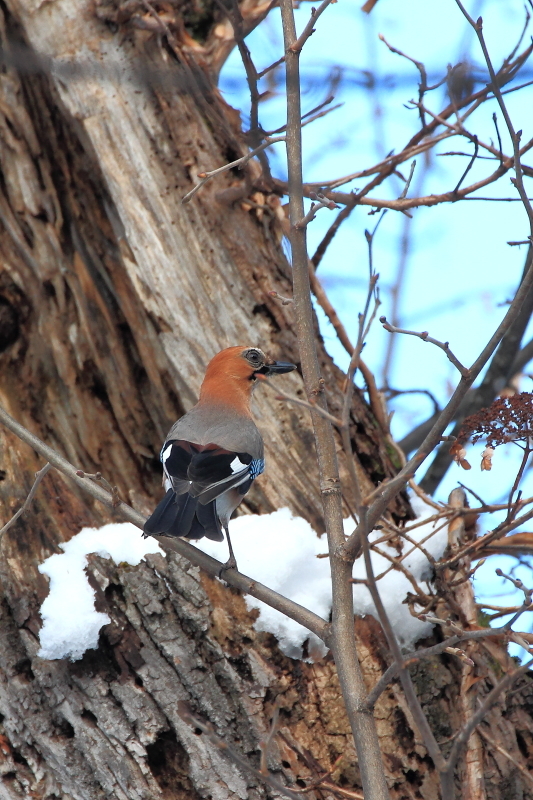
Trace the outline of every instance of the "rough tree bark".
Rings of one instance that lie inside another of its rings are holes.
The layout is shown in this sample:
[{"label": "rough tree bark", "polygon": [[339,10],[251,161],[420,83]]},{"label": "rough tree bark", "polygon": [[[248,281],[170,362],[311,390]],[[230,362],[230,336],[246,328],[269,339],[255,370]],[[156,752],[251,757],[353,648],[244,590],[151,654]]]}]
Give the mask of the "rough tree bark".
[{"label": "rough tree bark", "polygon": [[[282,202],[252,164],[209,183],[187,207],[179,203],[199,174],[245,153],[238,114],[222,100],[212,81],[232,44],[231,30],[216,4],[155,4],[174,37],[174,49],[146,3],[34,2],[11,0],[0,7],[5,66],[0,75],[0,400],[12,415],[87,472],[102,471],[127,501],[147,513],[161,494],[158,449],[172,421],[194,404],[206,361],[220,348],[238,343],[258,344],[275,355],[298,361],[290,307],[278,305],[268,291],[290,294],[290,270],[280,249]],[[344,753],[332,777],[351,792],[361,784],[332,658],[311,665],[284,658],[272,636],[256,633],[242,598],[176,557],[150,556],[136,569],[91,556],[88,572],[102,609],[113,619],[102,631],[99,647],[75,662],[38,659],[39,608],[49,589],[37,566],[83,526],[109,522],[110,515],[52,471],[45,477],[33,506],[2,539],[0,561],[0,769],[2,798],[265,798],[266,787],[230,764],[219,750],[178,716],[178,701],[184,700],[256,766],[276,702],[281,708],[280,732],[270,749],[270,767],[296,788],[324,773]],[[286,505],[322,530],[311,428],[305,411],[279,402],[266,390],[257,393],[255,413],[265,434],[268,471],[247,498],[245,512],[267,512]],[[395,683],[375,708],[393,798],[437,798],[437,780]],[[436,730],[446,738],[462,720],[457,698],[461,681],[456,663],[443,657],[414,668],[415,679]],[[0,526],[18,509],[42,463],[8,432],[0,429]],[[397,459],[361,396],[354,394],[352,431],[368,488],[396,471]],[[489,733],[524,766],[533,751],[532,689],[525,689],[499,711]],[[492,754],[486,770],[487,798],[533,797],[522,774],[507,758]],[[356,622],[366,680],[371,687],[387,660],[379,626],[368,618]],[[321,365],[333,411],[340,409],[341,375],[320,345]],[[245,0],[241,8],[249,24],[266,12],[266,4]],[[392,510],[398,520],[410,517],[408,505],[401,497]],[[302,382],[297,374],[285,378],[293,393],[302,394]],[[251,192],[265,210],[240,203]],[[487,659],[480,650],[481,680],[486,681]],[[318,789],[308,797],[330,797],[331,789]]]}]

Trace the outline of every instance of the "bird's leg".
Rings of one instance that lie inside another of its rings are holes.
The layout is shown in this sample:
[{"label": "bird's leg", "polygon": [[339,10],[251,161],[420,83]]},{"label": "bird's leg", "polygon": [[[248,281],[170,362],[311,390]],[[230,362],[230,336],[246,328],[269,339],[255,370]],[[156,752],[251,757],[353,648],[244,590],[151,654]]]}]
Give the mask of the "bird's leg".
[{"label": "bird's leg", "polygon": [[229,551],[230,556],[227,562],[223,566],[219,573],[219,577],[221,577],[223,572],[230,569],[238,570],[237,563],[234,554],[229,533],[228,525],[225,525],[224,528],[226,535]]}]

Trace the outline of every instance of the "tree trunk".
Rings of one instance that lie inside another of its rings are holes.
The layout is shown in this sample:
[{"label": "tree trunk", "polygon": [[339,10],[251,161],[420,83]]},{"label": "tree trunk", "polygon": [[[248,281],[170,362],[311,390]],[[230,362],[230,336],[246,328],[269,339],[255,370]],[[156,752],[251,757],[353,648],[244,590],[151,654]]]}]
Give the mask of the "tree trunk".
[{"label": "tree trunk", "polygon": [[[223,102],[211,80],[231,46],[231,32],[216,5],[173,7],[157,4],[173,40],[143,4],[8,1],[0,10],[6,67],[0,75],[0,251],[0,400],[13,416],[87,472],[101,471],[127,501],[147,514],[161,496],[158,450],[172,422],[195,403],[206,363],[217,350],[238,343],[258,345],[278,357],[299,362],[290,306],[279,305],[268,292],[290,295],[290,269],[280,249],[283,213],[279,199],[253,163],[212,180],[185,207],[180,201],[201,174],[245,153],[238,114]],[[280,731],[269,748],[269,767],[295,788],[322,775],[344,753],[331,778],[352,792],[360,786],[355,754],[331,657],[312,665],[283,657],[273,636],[256,633],[242,598],[176,557],[150,556],[136,569],[91,556],[88,572],[102,609],[113,619],[102,631],[99,646],[76,662],[38,659],[39,608],[49,589],[37,566],[84,525],[98,526],[113,517],[54,472],[47,474],[30,509],[4,536],[1,543],[0,762],[1,798],[260,798],[268,792],[255,776],[239,771],[208,738],[189,726],[177,712],[183,700],[256,767],[276,703],[281,707]],[[276,400],[270,390],[259,388],[254,411],[265,437],[268,470],[247,497],[244,512],[265,513],[285,505],[323,531],[311,427],[306,410]],[[377,704],[377,717],[393,798],[437,798],[437,778],[413,729],[402,696],[393,683]],[[42,462],[10,433],[0,429],[0,525],[20,507]],[[436,659],[415,668],[417,684],[443,738],[457,721],[458,667],[448,659]],[[396,471],[396,458],[360,394],[355,393],[352,432],[368,489]],[[505,741],[493,724],[490,734],[509,750],[513,721],[521,728],[512,753],[524,765],[532,748],[531,689],[513,697]],[[493,755],[487,798],[526,798],[528,784],[510,761]],[[370,687],[387,661],[378,624],[369,619],[356,622],[365,673]],[[333,413],[341,408],[342,376],[324,350],[317,331],[322,369]],[[258,2],[244,0],[243,11],[251,23],[266,10]],[[398,521],[410,517],[406,499],[400,497],[391,509]],[[283,379],[293,394],[303,396],[302,379],[295,373]],[[307,796],[329,798],[333,790],[326,785]],[[261,209],[240,202],[252,192]]]}]

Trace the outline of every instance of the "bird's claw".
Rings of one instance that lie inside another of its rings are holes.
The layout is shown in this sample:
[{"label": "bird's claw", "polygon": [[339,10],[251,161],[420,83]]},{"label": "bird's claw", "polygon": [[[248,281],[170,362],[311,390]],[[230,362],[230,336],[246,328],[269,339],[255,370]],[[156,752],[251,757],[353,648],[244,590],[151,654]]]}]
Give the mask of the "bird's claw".
[{"label": "bird's claw", "polygon": [[229,570],[233,570],[238,571],[237,563],[234,557],[231,557],[221,568],[218,575],[219,579],[222,579],[223,573]]}]

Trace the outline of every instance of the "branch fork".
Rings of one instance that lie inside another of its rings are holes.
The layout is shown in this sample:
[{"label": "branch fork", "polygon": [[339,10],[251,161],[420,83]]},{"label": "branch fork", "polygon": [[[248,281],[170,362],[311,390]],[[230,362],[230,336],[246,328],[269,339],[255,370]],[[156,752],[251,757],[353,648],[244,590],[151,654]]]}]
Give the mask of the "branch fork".
[{"label": "branch fork", "polygon": [[322,208],[327,208],[330,210],[334,210],[340,208],[337,204],[323,195],[314,192],[310,192],[309,197],[313,200],[318,202],[312,202],[310,209],[302,219],[295,223],[294,227],[297,229],[305,228],[316,216],[317,212]]}]

